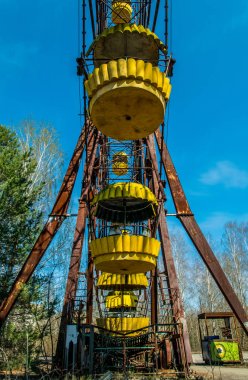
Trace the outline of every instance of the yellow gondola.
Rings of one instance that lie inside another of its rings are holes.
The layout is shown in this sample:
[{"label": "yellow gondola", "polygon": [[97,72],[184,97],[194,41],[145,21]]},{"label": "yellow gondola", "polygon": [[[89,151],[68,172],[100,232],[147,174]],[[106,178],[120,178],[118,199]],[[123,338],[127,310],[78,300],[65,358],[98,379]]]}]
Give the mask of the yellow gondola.
[{"label": "yellow gondola", "polygon": [[156,198],[149,188],[141,184],[131,182],[127,183],[119,182],[108,186],[98,193],[93,199],[91,203],[92,211],[97,218],[109,221],[115,223],[133,223],[154,218],[157,214],[158,203]]},{"label": "yellow gondola", "polygon": [[118,24],[129,23],[131,19],[132,13],[131,1],[129,0],[122,1],[120,0],[113,0],[112,3],[112,22],[116,24]]},{"label": "yellow gondola", "polygon": [[117,175],[117,176],[121,176],[127,173],[128,169],[128,157],[126,153],[124,152],[118,152],[113,155],[112,163],[112,167],[113,173]]},{"label": "yellow gondola", "polygon": [[158,67],[153,67],[152,63],[132,58],[125,59],[121,59],[109,61],[107,64],[102,64],[99,68],[95,68],[93,72],[85,82],[85,87],[90,99],[89,112],[94,125],[105,135],[118,140],[133,140],[143,138],[154,132],[160,125],[164,118],[166,104],[170,96],[171,88],[170,82],[164,73],[160,71]]},{"label": "yellow gondola", "polygon": [[111,309],[117,309],[124,308],[133,309],[137,307],[138,300],[138,296],[136,296],[133,292],[127,291],[112,291],[107,295],[106,300],[106,308]]},{"label": "yellow gondola", "polygon": [[156,267],[156,263],[160,248],[160,243],[157,239],[144,236],[126,234],[126,235],[109,236],[91,241],[90,246],[96,269],[105,272],[127,274],[146,272],[152,270]]},{"label": "yellow gondola", "polygon": [[127,57],[136,57],[136,59],[141,59],[146,62],[150,62],[154,66],[158,66],[159,52],[165,55],[167,51],[166,47],[156,34],[149,29],[144,27],[143,25],[129,24],[120,24],[113,27],[105,29],[94,41],[87,52],[88,57],[93,51],[94,66],[99,67],[104,63],[108,63],[109,61]]},{"label": "yellow gondola", "polygon": [[[125,336],[129,337],[136,336],[143,334],[148,331],[149,322],[149,318],[144,317],[128,318],[127,317],[121,318],[113,318],[109,317],[111,318],[97,318],[97,326],[112,331],[109,331],[109,335],[117,336],[121,337],[125,334],[128,334]],[[106,333],[106,330],[101,332]],[[140,331],[135,331],[135,330],[139,330]]]},{"label": "yellow gondola", "polygon": [[99,278],[97,284],[98,288],[99,288],[103,290],[126,290],[130,289],[135,290],[139,290],[148,287],[148,282],[147,278],[145,274],[137,273],[139,274],[126,274],[124,275],[120,274],[102,273]]}]

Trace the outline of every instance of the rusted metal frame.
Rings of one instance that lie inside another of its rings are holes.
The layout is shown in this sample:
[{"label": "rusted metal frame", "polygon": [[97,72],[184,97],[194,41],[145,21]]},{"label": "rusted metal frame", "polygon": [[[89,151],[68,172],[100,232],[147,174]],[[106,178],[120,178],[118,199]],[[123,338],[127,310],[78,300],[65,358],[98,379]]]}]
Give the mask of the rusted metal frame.
[{"label": "rusted metal frame", "polygon": [[94,268],[93,263],[93,259],[90,248],[89,246],[88,251],[88,258],[87,277],[87,296],[86,315],[86,324],[92,324],[93,320],[93,293],[94,279],[94,275],[93,270]]},{"label": "rusted metal frame", "polygon": [[[100,318],[104,317],[103,316],[101,306],[99,295],[99,290],[97,286],[95,286],[94,289],[95,289],[96,299],[98,310]],[[96,271],[96,284],[97,284],[99,277],[99,271]]]},{"label": "rusted metal frame", "polygon": [[142,16],[143,11],[146,6],[146,1],[145,4],[143,4],[139,10],[139,11],[136,12],[132,18],[131,18],[130,22],[131,24],[140,13]]},{"label": "rusted metal frame", "polygon": [[107,175],[108,169],[106,164],[107,162],[106,156],[108,153],[108,149],[107,142],[108,144],[108,139],[106,136],[102,136],[102,147],[100,153],[100,157],[102,160],[103,167],[102,168],[102,174],[100,186],[102,188],[106,186],[107,186]]},{"label": "rusted metal frame", "polygon": [[136,140],[134,144],[134,150],[135,148],[134,154],[135,158],[134,163],[134,179],[140,182],[141,183],[143,183],[142,166],[142,155],[141,157],[142,141],[140,140]]},{"label": "rusted metal frame", "polygon": [[[158,219],[158,230],[160,237],[162,254],[164,266],[165,270],[167,274],[169,292],[173,313],[176,317],[178,311],[180,316],[180,321],[183,325],[183,339],[185,343],[187,359],[188,364],[192,362],[192,357],[186,320],[184,314],[183,303],[180,295],[179,284],[175,266],[173,257],[172,253],[172,249],[170,241],[169,234],[166,222],[164,207],[163,208],[161,203]],[[161,202],[162,200],[163,193],[159,192],[159,181],[161,184],[160,175],[159,177],[157,158],[155,148],[154,139],[152,135],[147,138],[147,144],[152,162],[153,168],[153,192],[159,197]],[[176,291],[178,295],[178,303],[173,302],[173,296],[171,293],[172,291]],[[183,361],[183,355],[184,347],[180,344],[181,358],[182,363]]]},{"label": "rusted metal frame", "polygon": [[[248,318],[244,309],[228,280],[212,250],[193,216],[187,201],[175,168],[173,164],[166,145],[164,141],[164,146],[161,152],[164,167],[178,217],[180,221],[204,262],[233,312],[239,321],[247,336],[248,334]],[[159,148],[161,148],[161,133],[158,129],[155,133],[156,138]]]},{"label": "rusted metal frame", "polygon": [[65,342],[66,338],[66,329],[67,325],[73,322],[74,303],[78,282],[78,274],[80,266],[84,236],[88,212],[87,205],[85,201],[80,201],[79,206],[77,219],[75,231],[72,252],[70,262],[69,271],[67,279],[65,294],[61,317],[57,344],[54,365],[57,368],[63,369],[64,363]]},{"label": "rusted metal frame", "polygon": [[166,297],[164,291],[163,284],[163,280],[160,273],[158,275],[158,282],[161,295],[161,297],[163,305],[166,305]]},{"label": "rusted metal frame", "polygon": [[165,45],[168,49],[169,40],[168,42],[168,32],[169,28],[168,30],[169,16],[168,18],[169,12],[169,1],[167,0],[165,0],[165,6],[164,4],[165,10]]},{"label": "rusted metal frame", "polygon": [[[179,320],[183,326],[183,339],[185,347],[187,362],[190,363],[192,362],[192,356],[187,325],[186,319],[184,314],[184,310],[182,300],[180,293],[179,284],[172,252],[171,242],[170,241],[168,228],[166,222],[166,218],[164,208],[161,209],[161,210],[158,228],[161,244],[161,248],[164,266],[167,274],[168,289],[173,313],[175,316],[179,315]],[[173,299],[172,291],[175,291],[177,295],[177,300]]]},{"label": "rusted metal frame", "polygon": [[156,2],[156,6],[154,16],[153,24],[152,28],[152,32],[155,32],[156,24],[159,10],[160,2],[160,0],[157,0]]},{"label": "rusted metal frame", "polygon": [[100,34],[100,30],[99,15],[99,7],[98,2],[99,1],[95,0],[95,8],[96,20],[97,30],[97,34]]},{"label": "rusted metal frame", "polygon": [[83,187],[81,197],[82,200],[88,200],[89,191],[91,186],[91,180],[94,168],[98,146],[98,144],[100,136],[100,132],[95,129],[96,134],[95,135],[95,139],[93,142],[89,142],[88,147],[88,152],[89,162],[86,166],[85,171],[85,176],[83,182]]},{"label": "rusted metal frame", "polygon": [[72,318],[74,310],[74,301],[75,301],[78,284],[78,275],[79,273],[82,255],[82,251],[86,226],[86,222],[88,214],[88,207],[87,200],[88,202],[87,192],[89,191],[90,179],[93,172],[96,155],[97,146],[98,146],[99,133],[94,128],[88,137],[88,144],[87,146],[89,161],[85,163],[84,172],[84,178],[82,182],[82,186],[81,197],[79,201],[79,205],[72,250],[68,275],[61,317],[58,339],[55,360],[55,367],[62,368],[64,364],[64,353],[66,334],[66,326],[73,322]]},{"label": "rusted metal frame", "polygon": [[[158,165],[156,155],[156,150],[154,142],[154,138],[153,135],[151,135],[147,137],[145,141],[149,152],[150,158],[152,162],[153,168],[153,174],[155,174],[156,180],[157,184],[158,182],[158,187],[156,196],[164,200],[166,199],[165,193],[162,181],[161,180],[158,169]],[[161,192],[161,198],[159,193],[159,192]]]},{"label": "rusted metal frame", "polygon": [[77,288],[78,282],[78,275],[80,268],[81,259],[84,236],[86,225],[86,219],[88,215],[88,208],[87,202],[88,200],[86,195],[89,190],[90,179],[92,175],[93,171],[96,154],[99,132],[97,132],[92,139],[89,139],[90,143],[88,145],[87,149],[91,153],[89,162],[85,164],[83,186],[79,203],[79,207],[75,230],[70,264],[66,287],[64,302],[64,307],[66,307],[70,301],[75,299],[76,295]]},{"label": "rusted metal frame", "polygon": [[148,28],[149,28],[150,19],[151,11],[151,2],[153,1],[149,0],[148,3],[148,10],[146,24],[145,26]]},{"label": "rusted metal frame", "polygon": [[181,185],[177,174],[173,164],[170,157],[165,141],[162,142],[162,135],[159,129],[155,131],[155,136],[160,152],[165,172],[170,190],[177,213],[180,214],[192,215],[192,212],[187,201],[186,197]]},{"label": "rusted metal frame", "polygon": [[[8,315],[15,303],[23,287],[28,281],[45,253],[47,249],[61,225],[63,221],[67,211],[78,172],[80,162],[85,145],[85,128],[83,128],[70,162],[51,213],[52,217],[50,217],[43,228],[32,249],[16,278],[9,293],[1,305],[0,310],[0,327],[2,326]],[[89,123],[91,129],[90,123]]]},{"label": "rusted metal frame", "polygon": [[[172,252],[171,242],[170,241],[168,227],[167,228],[165,213],[164,208],[161,209],[159,224],[158,227],[159,236],[160,236],[162,256],[166,274],[167,274],[167,278],[168,288],[171,305],[174,317],[179,316],[179,321],[177,320],[174,322],[180,322],[183,327],[183,339],[185,347],[187,361],[189,365],[192,361],[192,356],[187,325],[186,318],[185,320],[184,310],[179,288],[179,284]],[[177,297],[176,301],[172,292],[176,291]],[[183,362],[183,358],[181,354],[181,359]],[[182,344],[180,349],[183,349]]]},{"label": "rusted metal frame", "polygon": [[89,2],[90,17],[91,19],[92,31],[93,39],[97,38],[96,37],[95,30],[95,23],[94,16],[93,7],[92,0],[88,0]]},{"label": "rusted metal frame", "polygon": [[[113,13],[118,16],[125,22],[126,22],[124,18],[124,17],[121,16],[120,12],[118,12],[112,8],[112,7],[107,4],[107,0],[101,0],[101,3],[105,5],[106,9],[110,9],[112,12]],[[106,17],[106,11],[105,13],[105,19]],[[131,21],[130,22],[131,24]]]},{"label": "rusted metal frame", "polygon": [[157,284],[158,280],[157,271],[157,265],[156,267],[151,273],[152,277],[151,290],[151,324],[153,325],[157,325],[158,321],[158,288]]}]

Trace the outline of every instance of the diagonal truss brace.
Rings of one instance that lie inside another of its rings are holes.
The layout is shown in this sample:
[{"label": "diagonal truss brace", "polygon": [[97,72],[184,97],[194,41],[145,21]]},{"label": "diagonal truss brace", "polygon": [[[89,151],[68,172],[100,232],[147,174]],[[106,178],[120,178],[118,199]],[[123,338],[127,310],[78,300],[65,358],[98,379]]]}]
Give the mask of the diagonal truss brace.
[{"label": "diagonal truss brace", "polygon": [[[185,320],[184,309],[179,287],[179,283],[177,275],[174,261],[172,253],[172,249],[167,225],[165,211],[162,205],[160,212],[158,223],[158,230],[160,238],[162,254],[165,271],[166,271],[168,284],[171,300],[173,299],[171,292],[172,289],[176,291],[178,295],[178,301],[175,305],[173,301],[171,306],[176,316],[179,312],[180,320],[183,326],[183,338],[186,355],[188,363],[192,363],[192,356],[186,319]],[[156,151],[153,135],[146,138],[146,142],[147,146],[153,166],[153,190],[156,195],[158,199],[166,199],[160,176],[158,171],[158,167]]]},{"label": "diagonal truss brace", "polygon": [[28,281],[42,258],[58,230],[61,226],[66,215],[77,176],[80,163],[86,142],[86,131],[92,128],[88,120],[80,135],[75,149],[65,175],[56,200],[49,218],[42,230],[26,260],[16,278],[9,293],[0,306],[0,327],[2,326],[13,307],[23,287]]},{"label": "diagonal truss brace", "polygon": [[216,257],[198,225],[193,215],[188,203],[177,173],[165,143],[162,138],[162,135],[159,129],[155,133],[156,140],[161,154],[161,158],[176,210],[177,216],[197,250],[229,305],[235,315],[239,321],[247,336],[248,334],[248,318],[244,309],[228,280]]}]

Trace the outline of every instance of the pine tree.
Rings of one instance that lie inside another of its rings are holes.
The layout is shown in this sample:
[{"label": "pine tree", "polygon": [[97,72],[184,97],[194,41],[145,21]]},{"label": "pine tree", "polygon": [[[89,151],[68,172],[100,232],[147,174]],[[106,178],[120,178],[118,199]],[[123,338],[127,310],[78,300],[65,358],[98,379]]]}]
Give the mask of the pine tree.
[{"label": "pine tree", "polygon": [[32,183],[31,179],[36,167],[36,161],[32,154],[31,149],[22,150],[19,145],[17,136],[10,130],[4,126],[0,126],[0,269],[0,303],[4,299],[20,267],[33,244],[40,225],[41,216],[40,212],[36,210],[35,206],[41,195],[41,185],[34,187],[30,190]]}]

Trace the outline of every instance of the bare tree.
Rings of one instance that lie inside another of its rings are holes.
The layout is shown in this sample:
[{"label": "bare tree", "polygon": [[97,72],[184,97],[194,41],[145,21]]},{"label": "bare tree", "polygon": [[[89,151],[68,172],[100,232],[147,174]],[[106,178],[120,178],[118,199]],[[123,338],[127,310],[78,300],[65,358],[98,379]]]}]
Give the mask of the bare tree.
[{"label": "bare tree", "polygon": [[225,229],[222,240],[223,252],[221,257],[223,262],[225,271],[235,291],[243,305],[246,307],[247,305],[248,283],[247,284],[248,266],[248,223],[244,223],[238,224],[235,222],[230,222],[225,225]]},{"label": "bare tree", "polygon": [[30,192],[32,192],[33,187],[42,184],[43,188],[43,193],[44,195],[38,205],[40,211],[47,212],[50,205],[49,199],[53,200],[58,181],[61,177],[61,171],[63,164],[63,154],[60,148],[56,131],[49,123],[39,122],[32,120],[24,120],[17,129],[17,131],[19,138],[19,142],[23,150],[28,150],[31,148],[37,163],[36,168],[31,178],[32,182],[30,188]]}]

